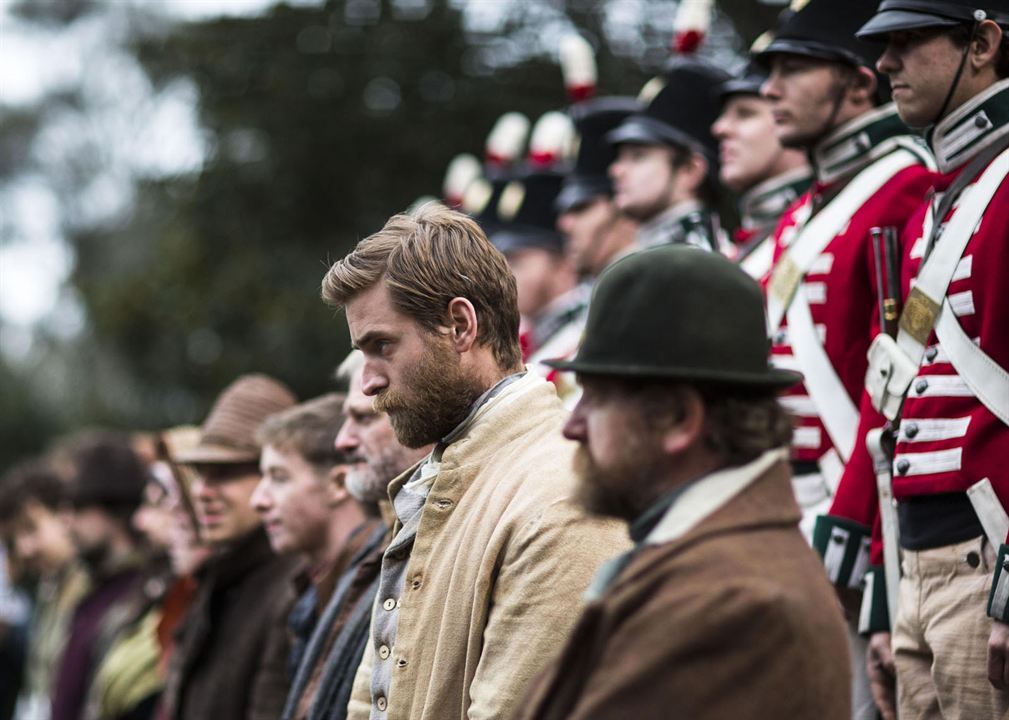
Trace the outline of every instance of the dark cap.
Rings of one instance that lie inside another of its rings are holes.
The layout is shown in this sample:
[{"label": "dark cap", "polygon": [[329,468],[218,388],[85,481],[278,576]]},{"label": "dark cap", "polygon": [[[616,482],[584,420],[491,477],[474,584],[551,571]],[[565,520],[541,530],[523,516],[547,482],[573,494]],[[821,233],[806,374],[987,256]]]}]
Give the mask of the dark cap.
[{"label": "dark cap", "polygon": [[769,366],[763,295],[757,283],[734,263],[718,254],[687,246],[665,245],[637,252],[614,263],[600,275],[591,300],[583,343],[572,361],[549,361],[547,365],[586,374],[710,382],[770,390],[794,385],[802,379],[800,374]]},{"label": "dark cap", "polygon": [[731,96],[741,95],[759,96],[761,87],[767,78],[766,69],[758,63],[751,61],[741,72],[734,76],[729,78],[714,89],[721,105],[725,103]]},{"label": "dark cap", "polygon": [[612,195],[612,184],[608,175],[608,169],[616,157],[615,147],[605,140],[607,133],[620,125],[629,115],[642,109],[641,103],[631,97],[603,97],[576,104],[570,108],[569,112],[578,134],[578,149],[574,168],[564,178],[556,203],[557,212],[563,213],[598,197]]},{"label": "dark cap", "polygon": [[703,154],[713,161],[717,159],[717,143],[709,130],[719,114],[719,104],[711,89],[729,79],[728,74],[712,65],[691,59],[675,58],[657,80],[662,86],[642,111],[631,115],[619,126],[606,135],[606,139],[613,145],[628,143],[670,146],[684,148]]},{"label": "dark cap", "polygon": [[982,8],[976,1],[966,0],[884,0],[879,5],[877,13],[856,32],[858,38],[865,40],[876,40],[883,39],[891,32],[925,28],[946,27],[969,24],[990,19],[1004,27],[1009,26],[1009,2],[1002,0],[995,2],[985,2]]},{"label": "dark cap", "polygon": [[563,239],[556,229],[557,214],[555,202],[560,191],[563,175],[556,172],[529,172],[504,185],[497,198],[496,205],[497,224],[489,234],[490,241],[505,255],[527,248],[537,248],[560,254],[563,250]]},{"label": "dark cap", "polygon": [[68,483],[67,499],[73,506],[94,506],[132,510],[139,506],[149,475],[144,464],[132,447],[127,437],[114,434],[101,434],[87,441],[73,451],[73,462],[74,472]]},{"label": "dark cap", "polygon": [[878,0],[810,0],[805,5],[793,13],[777,30],[774,38],[755,58],[764,65],[768,64],[772,56],[778,54],[791,54],[838,62],[857,67],[866,67],[875,72],[875,63],[881,53],[880,46],[856,38],[856,33],[875,13]]}]

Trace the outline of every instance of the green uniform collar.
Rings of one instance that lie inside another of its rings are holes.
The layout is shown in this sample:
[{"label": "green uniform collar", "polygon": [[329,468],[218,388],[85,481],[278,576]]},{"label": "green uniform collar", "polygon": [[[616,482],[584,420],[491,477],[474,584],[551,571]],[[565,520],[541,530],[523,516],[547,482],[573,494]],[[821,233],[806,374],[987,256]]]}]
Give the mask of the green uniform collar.
[{"label": "green uniform collar", "polygon": [[806,167],[801,167],[775,176],[760,183],[749,190],[741,197],[739,203],[742,227],[746,228],[761,227],[772,225],[778,221],[789,206],[808,189],[812,181],[812,170]]},{"label": "green uniform collar", "polygon": [[947,173],[961,166],[1009,132],[1009,78],[994,84],[962,105],[932,128],[927,136],[941,172]]},{"label": "green uniform collar", "polygon": [[889,103],[859,116],[839,127],[813,149],[812,160],[820,183],[831,183],[839,179],[852,175],[893,150],[898,145],[898,138],[909,135],[909,130],[899,117],[894,104]]}]

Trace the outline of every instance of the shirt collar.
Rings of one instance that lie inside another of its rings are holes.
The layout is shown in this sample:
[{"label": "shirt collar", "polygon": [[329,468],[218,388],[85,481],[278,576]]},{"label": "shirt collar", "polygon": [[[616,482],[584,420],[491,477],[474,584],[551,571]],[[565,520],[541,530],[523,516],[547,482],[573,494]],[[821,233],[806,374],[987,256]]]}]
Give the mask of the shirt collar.
[{"label": "shirt collar", "polygon": [[892,102],[862,114],[837,128],[812,150],[812,159],[818,181],[829,183],[853,174],[893,150],[899,137],[909,135],[909,130],[900,119]]},{"label": "shirt collar", "polygon": [[940,172],[947,173],[962,165],[1009,132],[1009,78],[994,84],[962,105],[932,128],[928,134],[928,140],[935,156]]}]

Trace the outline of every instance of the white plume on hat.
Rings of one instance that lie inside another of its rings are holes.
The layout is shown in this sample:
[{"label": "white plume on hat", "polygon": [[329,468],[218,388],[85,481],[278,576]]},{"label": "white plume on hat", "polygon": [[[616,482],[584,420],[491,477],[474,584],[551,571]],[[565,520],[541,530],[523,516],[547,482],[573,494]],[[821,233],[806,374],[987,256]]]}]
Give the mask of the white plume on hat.
[{"label": "white plume on hat", "polygon": [[570,98],[575,102],[589,98],[594,94],[597,81],[597,69],[594,51],[590,43],[579,34],[570,34],[563,37],[560,42],[559,53],[560,64],[565,85]]},{"label": "white plume on hat", "polygon": [[457,208],[461,206],[466,190],[472,182],[481,176],[482,170],[480,163],[476,157],[468,153],[462,153],[453,158],[448,167],[444,179],[442,189],[442,195],[445,201],[450,207]]},{"label": "white plume on hat", "polygon": [[539,118],[533,129],[529,146],[528,158],[531,164],[540,167],[552,167],[571,158],[576,135],[576,131],[570,118],[567,114],[556,111],[546,113]]},{"label": "white plume on hat", "polygon": [[713,5],[713,0],[681,0],[674,21],[673,50],[679,54],[693,54],[698,50],[705,40],[710,30]]},{"label": "white plume on hat", "polygon": [[529,132],[530,122],[526,116],[517,112],[509,112],[501,116],[494,125],[486,141],[485,151],[488,164],[498,167],[510,165],[521,155]]}]

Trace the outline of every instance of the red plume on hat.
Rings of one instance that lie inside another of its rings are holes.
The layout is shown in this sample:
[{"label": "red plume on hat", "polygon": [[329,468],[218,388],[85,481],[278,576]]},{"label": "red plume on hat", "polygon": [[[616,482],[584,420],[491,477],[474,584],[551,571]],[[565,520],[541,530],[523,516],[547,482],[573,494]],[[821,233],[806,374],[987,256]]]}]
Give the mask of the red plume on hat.
[{"label": "red plume on hat", "polygon": [[713,4],[713,0],[681,0],[674,21],[673,52],[680,55],[688,55],[696,53],[706,39],[710,29]]},{"label": "red plume on hat", "polygon": [[597,70],[594,51],[589,42],[579,34],[570,34],[561,39],[559,50],[559,59],[565,86],[569,96],[572,102],[578,102],[590,98],[595,94],[597,79]]}]

